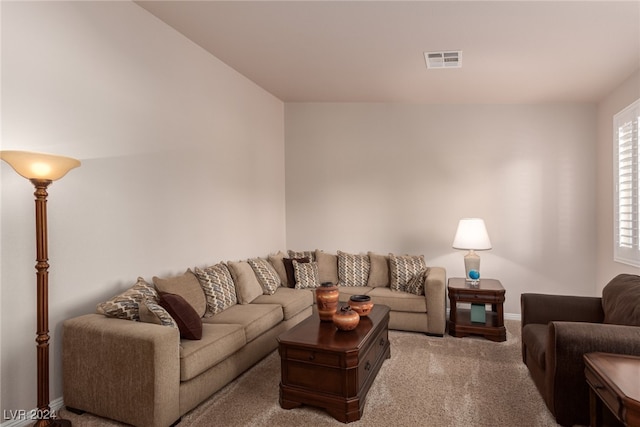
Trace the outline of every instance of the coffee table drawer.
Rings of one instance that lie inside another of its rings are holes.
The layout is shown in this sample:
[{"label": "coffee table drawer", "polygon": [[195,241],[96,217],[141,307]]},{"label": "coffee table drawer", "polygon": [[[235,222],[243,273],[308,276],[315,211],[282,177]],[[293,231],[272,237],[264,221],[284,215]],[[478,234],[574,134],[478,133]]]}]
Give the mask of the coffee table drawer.
[{"label": "coffee table drawer", "polygon": [[339,354],[323,352],[298,348],[287,348],[284,353],[285,353],[282,357],[293,361],[310,362],[317,365],[324,365],[334,367],[340,367],[341,358]]},{"label": "coffee table drawer", "polygon": [[619,417],[622,415],[622,407],[621,403],[619,399],[594,373],[589,370],[585,370],[585,375],[588,383],[591,387],[605,404],[608,406],[612,413]]},{"label": "coffee table drawer", "polygon": [[372,340],[370,346],[365,351],[359,361],[358,370],[359,388],[361,388],[372,372],[379,357],[384,353],[388,346],[388,332],[386,329],[382,329]]}]

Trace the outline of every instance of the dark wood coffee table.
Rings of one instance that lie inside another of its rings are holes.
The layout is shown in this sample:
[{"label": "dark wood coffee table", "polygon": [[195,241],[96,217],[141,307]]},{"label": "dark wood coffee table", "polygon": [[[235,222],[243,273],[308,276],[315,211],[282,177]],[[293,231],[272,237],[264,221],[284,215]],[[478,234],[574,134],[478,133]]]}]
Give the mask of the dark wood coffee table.
[{"label": "dark wood coffee table", "polygon": [[389,307],[382,305],[375,305],[368,317],[362,317],[356,329],[352,331],[340,331],[330,322],[320,321],[317,312],[278,337],[281,363],[280,404],[283,409],[291,409],[304,404],[323,408],[332,416],[342,422],[347,423],[361,419],[366,396],[384,360],[390,357],[390,347],[388,337]]},{"label": "dark wood coffee table", "polygon": [[600,353],[587,353],[583,356],[585,364],[585,376],[590,389],[590,427],[595,427],[603,425],[603,404],[607,406],[613,415],[626,426],[636,427],[640,426],[640,357],[628,355]]}]

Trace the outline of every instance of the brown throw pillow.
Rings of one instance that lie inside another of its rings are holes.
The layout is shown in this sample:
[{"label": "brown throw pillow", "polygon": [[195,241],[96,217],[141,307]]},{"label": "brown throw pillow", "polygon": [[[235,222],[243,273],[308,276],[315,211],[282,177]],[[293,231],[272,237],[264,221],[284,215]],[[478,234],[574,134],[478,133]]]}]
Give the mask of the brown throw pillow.
[{"label": "brown throw pillow", "polygon": [[299,263],[308,263],[311,261],[307,256],[302,258],[283,258],[283,262],[284,264],[287,277],[287,287],[294,288],[296,283],[295,277],[295,273],[293,265],[293,260]]},{"label": "brown throw pillow", "polygon": [[181,338],[192,340],[200,340],[202,337],[202,320],[194,309],[184,298],[179,295],[167,293],[160,293],[160,298],[159,305],[165,309],[177,323],[180,333]]}]

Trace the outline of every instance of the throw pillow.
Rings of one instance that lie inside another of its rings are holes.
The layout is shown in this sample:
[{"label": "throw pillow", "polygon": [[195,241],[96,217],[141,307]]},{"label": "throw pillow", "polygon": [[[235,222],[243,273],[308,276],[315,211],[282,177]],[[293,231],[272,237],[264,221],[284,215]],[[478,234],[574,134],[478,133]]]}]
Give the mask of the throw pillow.
[{"label": "throw pillow", "polygon": [[232,277],[227,266],[223,262],[203,269],[195,267],[194,272],[200,282],[206,298],[207,306],[205,317],[210,317],[221,312],[237,303],[237,297],[235,285]]},{"label": "throw pillow", "polygon": [[283,258],[283,262],[285,267],[287,278],[287,287],[294,288],[296,283],[295,279],[295,275],[292,262],[294,261],[301,263],[306,263],[310,262],[310,259],[306,257],[302,258]]},{"label": "throw pillow", "polygon": [[158,301],[158,294],[152,285],[148,283],[142,278],[138,276],[136,284],[124,292],[116,296],[105,302],[101,303],[96,306],[97,313],[102,314],[109,317],[113,317],[128,320],[139,321],[139,304],[142,300],[147,299],[154,301]]},{"label": "throw pillow", "polygon": [[289,259],[290,258],[309,258],[309,261],[315,261],[315,252],[313,251],[298,251],[288,250]]},{"label": "throw pillow", "polygon": [[263,289],[263,293],[267,295],[273,295],[281,284],[278,274],[271,264],[266,259],[260,258],[253,258],[248,260],[248,261],[260,283]]},{"label": "throw pillow", "polygon": [[200,317],[204,316],[207,306],[205,294],[197,278],[189,268],[183,275],[167,278],[163,278],[153,277],[153,281],[159,293],[167,293],[176,294],[182,296],[194,309],[198,313]]},{"label": "throw pillow", "polygon": [[239,262],[226,262],[231,274],[236,288],[236,292],[239,304],[250,304],[254,299],[263,294],[263,290],[253,270],[247,261],[241,261]]},{"label": "throw pillow", "polygon": [[367,285],[370,268],[370,261],[368,255],[356,255],[338,251],[338,268],[339,286],[365,286]]},{"label": "throw pillow", "polygon": [[281,251],[275,254],[270,254],[267,259],[277,272],[279,277],[281,281],[282,286],[288,286],[287,281],[287,276],[284,264],[283,259],[286,255]]},{"label": "throw pillow", "polygon": [[181,338],[192,340],[200,340],[202,337],[202,322],[201,318],[188,301],[179,295],[160,292],[160,298],[159,305],[165,309],[175,321],[178,326]]},{"label": "throw pillow", "polygon": [[388,287],[390,284],[388,257],[383,255],[376,254],[372,252],[368,252],[370,263],[370,271],[367,285],[371,287]]},{"label": "throw pillow", "polygon": [[427,269],[422,270],[411,278],[403,290],[405,292],[411,293],[417,295],[424,295],[425,293],[424,286],[425,280],[429,272],[429,268],[425,268]]},{"label": "throw pillow", "polygon": [[310,262],[300,263],[294,260],[292,263],[296,280],[295,289],[302,289],[315,288],[319,286],[318,275],[318,266],[317,262]]},{"label": "throw pillow", "polygon": [[406,291],[406,287],[414,276],[418,275],[427,268],[423,255],[415,256],[409,255],[397,256],[391,253],[390,252],[389,257],[390,285],[391,290]]},{"label": "throw pillow", "polygon": [[638,275],[626,274],[619,274],[608,283],[604,288],[602,292],[602,304],[604,315],[604,323],[633,326],[640,326],[640,280]]},{"label": "throw pillow", "polygon": [[168,312],[156,302],[149,300],[143,300],[139,305],[140,321],[146,323],[153,323],[178,329],[178,325]]},{"label": "throw pillow", "polygon": [[318,265],[318,274],[320,283],[330,282],[334,284],[338,284],[338,259],[337,255],[326,253],[320,250],[315,250],[315,258]]}]

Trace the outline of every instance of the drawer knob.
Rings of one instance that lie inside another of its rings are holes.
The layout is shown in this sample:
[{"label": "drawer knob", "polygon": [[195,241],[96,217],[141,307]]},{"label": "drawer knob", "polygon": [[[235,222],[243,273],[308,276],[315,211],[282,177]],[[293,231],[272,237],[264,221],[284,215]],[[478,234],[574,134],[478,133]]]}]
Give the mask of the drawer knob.
[{"label": "drawer knob", "polygon": [[368,371],[372,368],[371,367],[370,361],[367,361],[365,365],[365,368],[363,368],[367,371]]},{"label": "drawer knob", "polygon": [[315,359],[315,355],[316,354],[312,353],[308,356],[308,360],[313,361]]},{"label": "drawer knob", "polygon": [[383,338],[381,338],[379,342],[379,343],[380,346],[384,346],[385,342],[385,339]]}]

